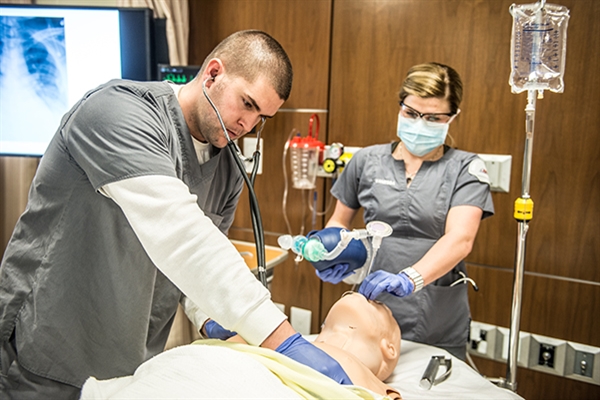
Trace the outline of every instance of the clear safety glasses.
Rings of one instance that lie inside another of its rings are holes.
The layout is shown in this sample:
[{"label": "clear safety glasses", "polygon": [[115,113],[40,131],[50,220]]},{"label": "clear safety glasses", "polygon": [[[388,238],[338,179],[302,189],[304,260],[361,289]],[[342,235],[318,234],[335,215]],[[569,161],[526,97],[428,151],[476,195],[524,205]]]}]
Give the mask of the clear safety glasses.
[{"label": "clear safety glasses", "polygon": [[452,119],[458,114],[454,113],[422,113],[400,101],[399,103],[401,107],[401,115],[405,118],[416,120],[420,118],[424,120],[425,122],[430,123],[446,124],[452,121]]}]

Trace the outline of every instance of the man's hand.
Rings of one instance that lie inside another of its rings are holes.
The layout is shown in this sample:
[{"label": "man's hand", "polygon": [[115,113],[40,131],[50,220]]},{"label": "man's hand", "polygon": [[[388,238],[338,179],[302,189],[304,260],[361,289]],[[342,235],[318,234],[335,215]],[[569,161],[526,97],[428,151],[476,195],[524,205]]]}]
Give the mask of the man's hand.
[{"label": "man's hand", "polygon": [[215,321],[210,318],[204,325],[203,330],[205,334],[208,338],[226,340],[233,336],[234,336],[238,333],[227,330],[224,328]]},{"label": "man's hand", "polygon": [[279,353],[287,356],[297,361],[314,369],[341,384],[351,385],[352,382],[340,365],[340,364],[326,353],[312,344],[302,337],[300,333],[296,333],[284,341],[276,350]]}]

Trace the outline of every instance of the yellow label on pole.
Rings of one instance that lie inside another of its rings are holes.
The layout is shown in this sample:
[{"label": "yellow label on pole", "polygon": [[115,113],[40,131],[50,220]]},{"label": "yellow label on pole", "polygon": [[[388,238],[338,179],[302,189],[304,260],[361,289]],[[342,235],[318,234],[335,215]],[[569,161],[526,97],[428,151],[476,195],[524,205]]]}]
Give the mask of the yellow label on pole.
[{"label": "yellow label on pole", "polygon": [[534,202],[529,198],[525,199],[519,198],[515,201],[514,208],[514,217],[516,220],[527,221],[533,219],[533,210]]}]

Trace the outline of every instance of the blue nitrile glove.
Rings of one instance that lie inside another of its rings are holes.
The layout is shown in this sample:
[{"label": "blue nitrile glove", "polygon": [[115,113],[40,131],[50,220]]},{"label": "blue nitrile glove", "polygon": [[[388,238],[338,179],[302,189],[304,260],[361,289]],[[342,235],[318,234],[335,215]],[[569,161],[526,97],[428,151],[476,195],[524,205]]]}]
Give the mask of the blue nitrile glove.
[{"label": "blue nitrile glove", "polygon": [[[361,240],[352,239],[338,257],[332,260],[325,260],[310,263],[317,269],[317,276],[325,282],[338,283],[350,275],[357,269],[365,265],[368,257],[368,252],[365,246]],[[337,246],[341,239],[340,231],[344,228],[336,227],[330,227],[317,231],[312,231],[308,233],[307,238],[318,238],[324,246],[329,253]]]},{"label": "blue nitrile glove", "polygon": [[224,328],[215,321],[211,319],[204,324],[204,330],[208,338],[226,340],[233,336],[234,336],[238,333],[227,330]]},{"label": "blue nitrile glove", "polygon": [[378,270],[366,277],[359,288],[359,293],[364,295],[367,299],[372,300],[378,297],[384,291],[399,297],[403,297],[412,293],[414,289],[414,285],[411,279],[405,273],[393,274],[382,270]]},{"label": "blue nitrile glove", "polygon": [[340,282],[349,276],[355,273],[354,271],[348,271],[349,264],[345,263],[343,264],[338,264],[332,267],[320,271],[316,268],[316,274],[322,281],[331,283],[336,284]]},{"label": "blue nitrile glove", "polygon": [[277,347],[276,352],[285,355],[290,358],[305,365],[314,369],[341,384],[348,385],[352,385],[352,382],[339,363],[326,353],[312,344],[302,337],[300,333],[296,333],[285,340],[282,344]]}]

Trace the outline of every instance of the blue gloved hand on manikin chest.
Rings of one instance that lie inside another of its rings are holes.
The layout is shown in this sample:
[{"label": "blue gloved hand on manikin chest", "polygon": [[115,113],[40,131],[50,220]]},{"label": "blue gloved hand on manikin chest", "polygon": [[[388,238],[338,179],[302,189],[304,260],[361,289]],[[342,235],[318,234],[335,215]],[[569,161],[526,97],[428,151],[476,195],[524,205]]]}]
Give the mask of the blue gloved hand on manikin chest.
[{"label": "blue gloved hand on manikin chest", "polygon": [[302,337],[300,333],[296,333],[285,340],[282,344],[277,347],[276,352],[285,355],[290,358],[314,369],[341,384],[348,385],[352,385],[352,382],[346,373],[338,362],[322,350],[312,344]]}]

